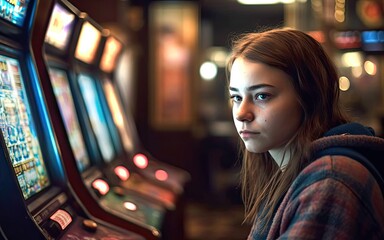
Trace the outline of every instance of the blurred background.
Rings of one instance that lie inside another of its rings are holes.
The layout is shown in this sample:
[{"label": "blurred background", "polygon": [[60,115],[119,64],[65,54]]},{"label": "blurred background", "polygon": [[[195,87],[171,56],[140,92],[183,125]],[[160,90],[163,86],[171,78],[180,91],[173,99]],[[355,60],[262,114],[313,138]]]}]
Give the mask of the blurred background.
[{"label": "blurred background", "polygon": [[250,227],[242,224],[243,209],[240,194],[238,174],[241,163],[238,158],[238,140],[233,127],[226,88],[225,62],[230,49],[232,39],[239,34],[267,28],[286,26],[306,31],[320,41],[335,62],[340,75],[341,100],[344,107],[355,120],[371,126],[382,136],[384,102],[383,89],[384,20],[383,15],[384,1],[374,0],[312,0],[268,1],[204,0],[197,1],[87,0],[71,0],[70,2],[82,11],[86,12],[102,26],[111,30],[126,46],[118,66],[116,79],[120,88],[125,106],[132,113],[142,144],[158,159],[187,170],[191,175],[191,180],[186,187],[185,231],[187,239],[228,239],[245,239]]}]

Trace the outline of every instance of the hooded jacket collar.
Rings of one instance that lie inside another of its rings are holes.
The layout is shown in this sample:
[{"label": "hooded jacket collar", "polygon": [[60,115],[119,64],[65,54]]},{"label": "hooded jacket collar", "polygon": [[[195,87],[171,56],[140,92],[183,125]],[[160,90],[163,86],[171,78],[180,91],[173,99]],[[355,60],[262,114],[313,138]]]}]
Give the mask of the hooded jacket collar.
[{"label": "hooded jacket collar", "polygon": [[325,149],[331,147],[348,147],[353,148],[358,151],[362,154],[372,156],[373,154],[378,157],[383,157],[384,153],[384,139],[375,136],[374,132],[372,128],[366,127],[358,123],[347,123],[333,128],[324,134],[324,137],[320,138],[316,140],[312,143],[312,152],[317,152]]}]

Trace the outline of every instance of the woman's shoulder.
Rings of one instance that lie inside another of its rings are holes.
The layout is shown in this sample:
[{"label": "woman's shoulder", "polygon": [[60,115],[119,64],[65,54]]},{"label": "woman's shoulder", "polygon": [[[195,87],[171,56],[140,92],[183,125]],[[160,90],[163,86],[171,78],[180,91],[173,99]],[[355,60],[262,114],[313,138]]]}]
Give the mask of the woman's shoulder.
[{"label": "woman's shoulder", "polygon": [[342,179],[346,178],[347,181],[353,180],[355,179],[360,182],[363,180],[365,181],[369,178],[372,177],[367,168],[361,163],[347,156],[341,155],[326,155],[316,159],[309,164],[300,172],[299,176],[307,178],[314,178],[314,179],[327,177],[330,178],[338,178]]},{"label": "woman's shoulder", "polygon": [[[319,181],[330,180],[339,182],[346,187],[359,196],[366,196],[367,191],[373,194],[381,194],[380,188],[374,177],[364,165],[357,161],[349,157],[341,155],[326,155],[315,160],[304,168],[293,183],[291,188],[295,189],[299,192],[304,188],[310,187],[310,186]],[[361,194],[365,192],[365,195]]]},{"label": "woman's shoulder", "polygon": [[379,185],[375,178],[367,168],[361,163],[349,157],[341,155],[327,155],[317,159],[307,166],[299,175],[291,186],[291,200],[296,201],[306,195],[315,195],[316,199],[322,198],[329,199],[333,201],[349,201],[353,198],[357,205],[351,207],[350,212],[357,211],[363,211],[372,215],[376,219],[380,219],[381,224],[384,224],[384,199]]},{"label": "woman's shoulder", "polygon": [[374,239],[381,239],[384,235],[384,204],[380,189],[374,178],[362,164],[346,156],[338,155],[326,155],[315,160],[302,170],[291,186],[280,205],[273,222],[269,236],[283,236],[295,238],[305,238],[313,236],[328,236],[335,239],[345,239],[349,236],[353,236],[357,239],[365,238]]},{"label": "woman's shoulder", "polygon": [[329,130],[323,137],[316,140],[311,144],[312,160],[302,171],[298,177],[299,182],[306,181],[315,181],[325,176],[343,182],[349,186],[351,184],[351,189],[360,188],[366,188],[368,182],[373,182],[378,183],[378,188],[383,187],[381,168],[382,164],[382,158],[384,155],[384,139],[375,136],[373,129],[354,122],[335,127]]}]

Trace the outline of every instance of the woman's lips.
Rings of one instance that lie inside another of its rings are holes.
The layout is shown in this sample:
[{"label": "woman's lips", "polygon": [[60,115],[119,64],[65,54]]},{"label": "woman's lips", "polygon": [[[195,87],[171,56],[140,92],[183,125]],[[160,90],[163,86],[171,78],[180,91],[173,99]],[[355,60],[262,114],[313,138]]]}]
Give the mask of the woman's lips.
[{"label": "woman's lips", "polygon": [[239,133],[242,138],[251,138],[261,133],[258,133],[260,132],[245,130],[241,130]]}]

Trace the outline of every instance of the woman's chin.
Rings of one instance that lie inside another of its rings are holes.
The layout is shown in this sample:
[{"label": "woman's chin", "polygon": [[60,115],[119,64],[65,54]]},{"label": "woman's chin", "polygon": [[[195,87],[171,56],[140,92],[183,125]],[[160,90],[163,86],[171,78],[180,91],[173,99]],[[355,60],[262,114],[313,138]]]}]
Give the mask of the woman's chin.
[{"label": "woman's chin", "polygon": [[254,146],[249,146],[245,145],[246,150],[249,152],[254,153],[258,153],[256,154],[266,152],[266,150],[258,148],[257,148]]}]

